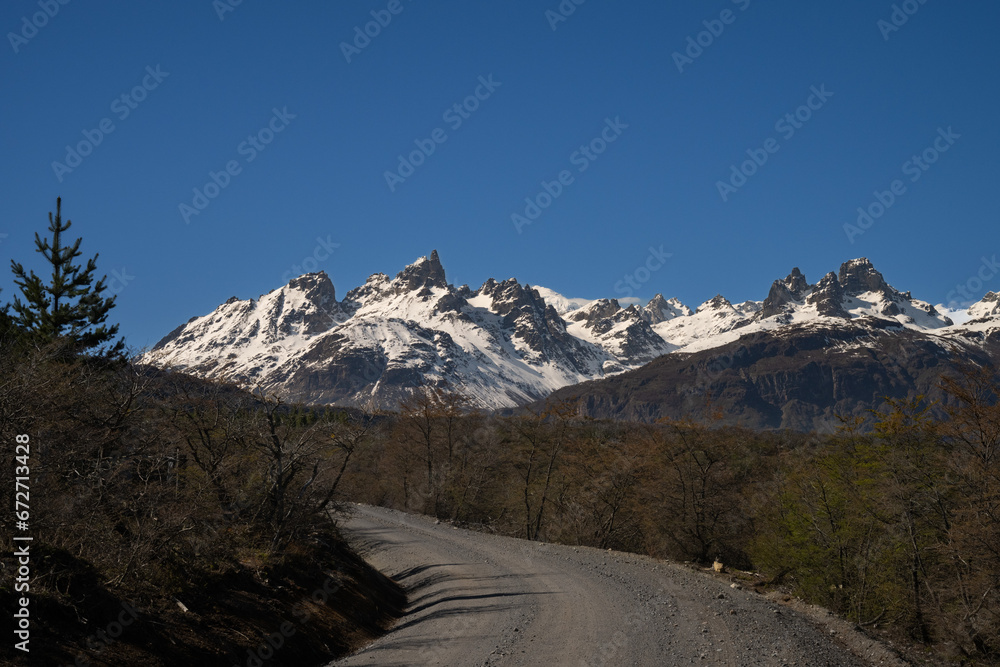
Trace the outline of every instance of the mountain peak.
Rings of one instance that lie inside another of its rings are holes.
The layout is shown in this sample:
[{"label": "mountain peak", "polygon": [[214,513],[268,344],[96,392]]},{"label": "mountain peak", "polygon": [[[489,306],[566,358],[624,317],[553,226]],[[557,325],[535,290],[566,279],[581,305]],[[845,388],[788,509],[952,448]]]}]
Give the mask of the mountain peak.
[{"label": "mountain peak", "polygon": [[720,294],[717,294],[716,296],[700,305],[695,312],[701,312],[707,310],[731,309],[732,305],[731,302]]},{"label": "mountain peak", "polygon": [[799,267],[793,267],[792,271],[785,279],[785,284],[791,291],[799,293],[803,292],[810,287],[804,275],[800,271]]},{"label": "mountain peak", "polygon": [[544,313],[546,305],[540,294],[529,285],[522,285],[513,277],[500,282],[490,277],[483,285],[478,292],[479,295],[491,297],[492,301],[492,310],[502,316],[506,316],[513,311],[520,312],[525,309]]},{"label": "mountain peak", "polygon": [[763,304],[760,316],[767,318],[778,314],[784,310],[784,306],[790,302],[802,300],[811,287],[798,267],[794,267],[789,275],[783,280],[776,280],[772,285],[768,295]]},{"label": "mountain peak", "polygon": [[655,324],[673,319],[679,316],[688,316],[692,314],[691,310],[676,298],[672,298],[667,301],[661,294],[657,293],[647,304],[641,311],[644,318],[651,324]]},{"label": "mountain peak", "polygon": [[288,287],[294,289],[304,292],[312,301],[318,305],[322,305],[336,301],[335,292],[335,288],[328,274],[324,271],[318,271],[320,272],[304,274],[289,281]]},{"label": "mountain peak", "polygon": [[[304,300],[303,304],[304,312],[302,322],[305,331],[311,334],[328,329],[332,321],[344,314],[344,310],[336,298],[335,288],[329,276],[323,271],[309,273],[290,280],[286,287],[281,289],[282,299],[281,304],[291,297],[291,301],[298,301],[291,293],[296,292],[300,293]],[[261,301],[267,296],[262,294]]]},{"label": "mountain peak", "polygon": [[1000,316],[1000,293],[990,291],[978,302],[972,305],[968,310],[968,314],[973,320],[988,319],[996,316]]},{"label": "mountain peak", "polygon": [[850,314],[844,309],[843,304],[844,291],[835,273],[829,272],[821,279],[807,299],[808,303],[816,305],[818,313],[823,316],[850,319]]},{"label": "mountain peak", "polygon": [[868,292],[875,292],[880,293],[890,298],[898,294],[884,279],[883,275],[875,269],[872,263],[866,257],[846,261],[841,265],[839,273],[838,280],[846,296],[856,296]]},{"label": "mountain peak", "polygon": [[448,286],[443,267],[440,262],[437,251],[433,250],[429,256],[421,257],[398,273],[395,280],[398,284],[396,292],[413,291],[434,287],[444,288]]},{"label": "mountain peak", "polygon": [[611,299],[603,298],[595,301],[588,306],[580,309],[567,316],[574,321],[585,321],[591,324],[602,319],[606,319],[615,315],[621,308],[617,299]]}]

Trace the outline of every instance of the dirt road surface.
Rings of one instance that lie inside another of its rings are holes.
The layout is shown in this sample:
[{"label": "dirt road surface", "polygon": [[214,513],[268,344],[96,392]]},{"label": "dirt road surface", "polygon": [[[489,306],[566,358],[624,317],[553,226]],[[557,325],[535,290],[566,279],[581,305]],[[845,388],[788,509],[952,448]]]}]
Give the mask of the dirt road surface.
[{"label": "dirt road surface", "polygon": [[860,666],[880,663],[855,657],[833,635],[787,607],[777,606],[753,592],[732,588],[729,583],[680,566],[635,555],[588,548],[544,544],[463,530],[429,518],[355,504],[343,527],[350,540],[373,565],[400,583],[408,591],[409,607],[394,629],[375,643],[333,665],[423,666],[428,665],[483,666],[548,666],[703,665]]}]

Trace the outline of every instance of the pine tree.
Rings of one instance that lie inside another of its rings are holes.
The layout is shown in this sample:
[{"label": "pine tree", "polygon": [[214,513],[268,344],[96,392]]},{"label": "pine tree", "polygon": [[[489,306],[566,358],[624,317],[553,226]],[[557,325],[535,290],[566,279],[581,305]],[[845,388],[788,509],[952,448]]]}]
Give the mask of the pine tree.
[{"label": "pine tree", "polygon": [[9,304],[4,304],[0,310],[0,344],[3,344],[16,330],[9,312],[10,306]]},{"label": "pine tree", "polygon": [[62,235],[72,224],[69,219],[64,224],[61,218],[61,198],[57,198],[57,209],[55,217],[49,212],[51,241],[35,234],[36,251],[43,255],[52,268],[51,282],[47,285],[33,271],[26,273],[22,265],[12,260],[11,267],[25,302],[15,296],[13,324],[31,338],[43,344],[59,341],[68,345],[73,353],[80,353],[103,346],[103,352],[112,355],[120,354],[124,347],[123,340],[114,341],[119,325],[109,326],[105,323],[109,312],[115,305],[115,297],[105,298],[102,294],[106,289],[106,275],[94,283],[97,255],[88,260],[85,269],[72,261],[81,255],[79,248],[82,239],[78,238],[72,245],[63,245]]}]

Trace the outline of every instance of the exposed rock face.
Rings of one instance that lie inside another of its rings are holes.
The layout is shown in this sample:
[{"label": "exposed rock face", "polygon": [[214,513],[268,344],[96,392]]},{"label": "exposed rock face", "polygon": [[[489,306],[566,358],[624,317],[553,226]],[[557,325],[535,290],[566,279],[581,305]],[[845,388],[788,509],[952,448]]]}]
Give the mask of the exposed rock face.
[{"label": "exposed rock face", "polygon": [[784,313],[784,306],[789,303],[802,301],[812,286],[808,284],[805,278],[797,267],[783,280],[774,281],[768,295],[759,314],[763,319]]},{"label": "exposed rock face", "polygon": [[393,288],[396,294],[404,294],[414,292],[419,296],[424,296],[430,293],[430,288],[447,288],[448,286],[443,268],[436,250],[433,250],[429,257],[421,259],[403,269],[396,277]]},{"label": "exposed rock face", "polygon": [[657,324],[661,322],[669,321],[677,317],[691,316],[692,310],[675,298],[667,300],[660,294],[656,294],[642,310],[642,317],[651,324]]},{"label": "exposed rock face", "polygon": [[303,275],[289,282],[288,286],[290,290],[300,291],[303,295],[306,304],[311,304],[312,308],[303,307],[300,311],[291,310],[283,324],[283,334],[290,334],[296,316],[300,316],[304,334],[313,335],[327,330],[345,314],[336,299],[336,295],[334,286],[328,275],[324,272]]},{"label": "exposed rock face", "polygon": [[828,317],[834,317],[850,319],[850,314],[843,308],[844,292],[836,274],[830,272],[821,279],[807,299],[807,303],[815,305],[819,314]]},{"label": "exposed rock face", "polygon": [[554,309],[546,304],[537,291],[527,285],[523,286],[512,278],[499,283],[490,278],[477,293],[492,299],[490,310],[501,316],[504,329],[513,332],[513,337],[522,343],[535,359],[558,360],[578,372],[583,372],[589,365],[590,355],[566,330],[566,324]]},{"label": "exposed rock face", "polygon": [[861,258],[846,262],[841,265],[838,280],[847,296],[857,296],[867,292],[879,293],[890,299],[897,296],[902,297],[902,295],[890,286],[867,258]]}]

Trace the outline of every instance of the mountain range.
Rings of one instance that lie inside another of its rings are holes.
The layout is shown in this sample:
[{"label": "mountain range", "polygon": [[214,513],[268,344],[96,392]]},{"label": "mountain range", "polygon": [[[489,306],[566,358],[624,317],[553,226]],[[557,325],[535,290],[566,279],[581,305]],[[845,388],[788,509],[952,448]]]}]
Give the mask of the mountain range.
[{"label": "mountain range", "polygon": [[292,402],[394,408],[421,386],[439,386],[464,394],[475,407],[492,410],[519,407],[551,396],[574,399],[592,416],[647,419],[688,416],[700,418],[721,410],[728,420],[761,427],[818,428],[842,414],[858,414],[885,395],[933,394],[939,371],[955,357],[991,365],[1000,347],[1000,295],[992,292],[970,307],[959,325],[932,306],[892,287],[866,258],[850,260],[812,285],[797,268],[772,284],[765,300],[732,304],[720,294],[694,309],[658,294],[644,306],[620,304],[616,299],[573,299],[539,286],[489,279],[477,289],[449,284],[436,250],[404,268],[393,278],[378,272],[339,299],[327,273],[307,273],[256,299],[231,298],[209,314],[192,318],[159,341],[142,361],[208,378],[223,378],[277,393]]}]

